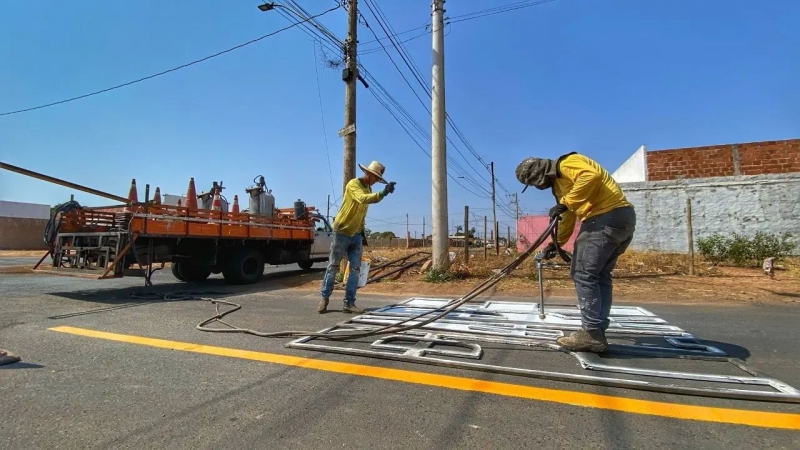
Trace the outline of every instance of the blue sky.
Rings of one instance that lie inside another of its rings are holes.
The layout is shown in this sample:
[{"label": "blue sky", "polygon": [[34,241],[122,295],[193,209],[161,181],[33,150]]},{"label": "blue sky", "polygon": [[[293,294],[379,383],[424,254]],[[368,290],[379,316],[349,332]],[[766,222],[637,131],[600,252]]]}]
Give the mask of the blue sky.
[{"label": "blue sky", "polygon": [[[692,146],[800,137],[800,32],[800,2],[720,0],[559,0],[515,11],[451,23],[446,39],[446,96],[448,113],[484,162],[495,162],[501,229],[513,224],[508,194],[521,190],[513,174],[516,163],[528,156],[555,157],[570,150],[585,153],[613,171],[643,143],[651,150]],[[125,196],[134,177],[143,199],[145,182],[165,193],[184,193],[191,176],[203,190],[214,180],[223,180],[229,201],[263,173],[280,206],[288,207],[298,198],[324,209],[327,195],[341,190],[343,141],[336,134],[343,124],[344,85],[339,72],[322,66],[317,45],[297,27],[238,50],[159,77],[82,100],[0,118],[0,160]],[[57,101],[123,83],[207,56],[290,24],[278,13],[257,10],[258,1],[161,1],[113,2],[95,0],[80,2],[8,2],[0,19],[0,113]],[[365,88],[358,85],[358,161],[365,164],[376,158],[387,166],[387,178],[398,182],[396,194],[370,209],[369,228],[404,233],[406,213],[413,232],[421,232],[423,216],[430,225],[430,160]],[[367,27],[359,26],[360,61],[429,134],[431,118],[378,44]],[[449,135],[464,158],[451,145],[447,151],[476,182],[461,180],[481,197],[449,182],[449,207],[452,225],[463,223],[463,207],[468,204],[478,218],[490,214],[488,173],[451,129]],[[0,199],[51,204],[68,200],[71,190],[4,171],[0,173]],[[418,28],[430,20],[429,0],[382,0],[378,3],[396,32]],[[426,83],[430,83],[431,39],[422,29],[399,36]],[[515,0],[448,1],[446,16],[454,17],[519,1]],[[522,212],[533,213],[551,207],[551,195],[531,189],[519,197]],[[339,37],[345,36],[347,14],[342,8],[318,19]],[[431,104],[393,47],[386,47],[427,106]],[[312,14],[335,6],[334,0],[298,0]],[[78,191],[75,199],[86,205],[107,204],[104,200]],[[381,38],[385,35],[363,2],[359,5],[367,21]]]}]

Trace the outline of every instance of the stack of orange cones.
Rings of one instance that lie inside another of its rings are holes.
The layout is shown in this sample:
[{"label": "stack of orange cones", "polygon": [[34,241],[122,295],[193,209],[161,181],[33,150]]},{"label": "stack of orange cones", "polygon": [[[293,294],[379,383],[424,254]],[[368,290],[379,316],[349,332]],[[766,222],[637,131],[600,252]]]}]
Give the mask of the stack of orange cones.
[{"label": "stack of orange cones", "polygon": [[198,209],[197,198],[193,176],[190,180],[186,196],[186,208],[193,209]]},{"label": "stack of orange cones", "polygon": [[156,187],[153,200],[153,204],[156,205],[161,205],[161,197],[160,188],[158,187]]},{"label": "stack of orange cones", "polygon": [[131,204],[138,203],[138,195],[137,190],[136,183],[135,179],[132,179],[128,197],[129,202],[126,206],[124,210],[126,212],[131,212],[132,210]]},{"label": "stack of orange cones", "polygon": [[220,211],[222,210],[221,205],[221,201],[219,192],[219,188],[214,191],[211,210],[216,211]]},{"label": "stack of orange cones", "polygon": [[233,203],[232,208],[232,213],[237,214],[241,213],[240,212],[240,210],[238,200],[238,195],[234,195]]}]

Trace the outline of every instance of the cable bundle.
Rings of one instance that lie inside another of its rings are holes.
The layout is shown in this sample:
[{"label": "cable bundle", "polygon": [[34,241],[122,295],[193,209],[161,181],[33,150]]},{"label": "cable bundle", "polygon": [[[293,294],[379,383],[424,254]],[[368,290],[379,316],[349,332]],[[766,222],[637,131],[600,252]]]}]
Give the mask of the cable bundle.
[{"label": "cable bundle", "polygon": [[44,231],[43,236],[44,242],[51,251],[53,251],[55,246],[55,239],[64,217],[70,211],[83,209],[77,201],[72,200],[67,202],[57,205],[53,211]]}]

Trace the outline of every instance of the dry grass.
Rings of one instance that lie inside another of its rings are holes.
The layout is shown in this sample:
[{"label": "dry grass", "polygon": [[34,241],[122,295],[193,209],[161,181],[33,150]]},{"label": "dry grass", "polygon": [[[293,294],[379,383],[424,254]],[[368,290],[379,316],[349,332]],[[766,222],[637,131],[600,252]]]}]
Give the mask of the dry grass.
[{"label": "dry grass", "polygon": [[0,250],[0,257],[40,257],[45,254],[48,250]]}]

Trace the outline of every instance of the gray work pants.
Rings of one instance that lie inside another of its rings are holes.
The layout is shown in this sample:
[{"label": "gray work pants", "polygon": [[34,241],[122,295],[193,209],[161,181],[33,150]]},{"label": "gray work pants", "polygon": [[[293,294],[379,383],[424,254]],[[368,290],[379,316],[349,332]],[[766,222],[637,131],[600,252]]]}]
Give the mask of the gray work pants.
[{"label": "gray work pants", "polygon": [[620,255],[624,253],[632,240],[635,229],[636,217],[633,207],[623,207],[590,218],[582,223],[575,244],[571,270],[571,276],[575,284],[584,330],[606,330],[609,325],[609,316],[612,304],[612,272]]}]

